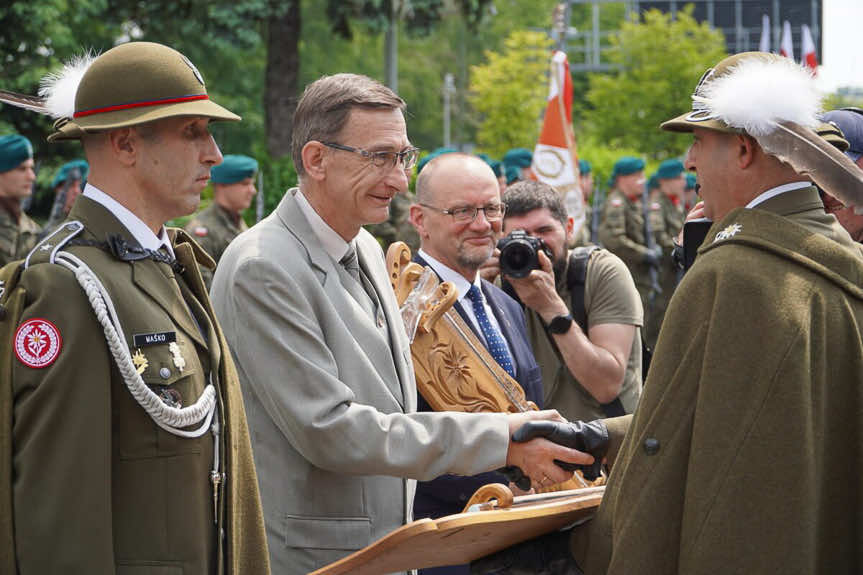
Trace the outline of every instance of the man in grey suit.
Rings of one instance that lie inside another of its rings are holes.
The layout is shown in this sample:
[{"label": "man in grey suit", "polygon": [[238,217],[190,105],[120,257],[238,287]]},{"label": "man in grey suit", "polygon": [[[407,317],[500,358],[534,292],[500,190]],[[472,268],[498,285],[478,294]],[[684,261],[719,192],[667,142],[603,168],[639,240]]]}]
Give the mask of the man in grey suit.
[{"label": "man in grey suit", "polygon": [[528,419],[560,417],[554,412],[516,414],[416,413],[416,390],[408,342],[378,243],[361,225],[386,221],[391,197],[408,189],[407,171],[415,164],[417,152],[407,139],[403,100],[390,90],[367,77],[343,73],[318,80],[307,87],[294,116],[292,152],[300,187],[289,191],[273,214],[237,238],[226,250],[214,279],[211,296],[236,361],[244,394],[265,515],[273,572],[283,574],[303,574],[350,554],[410,520],[415,479],[430,479],[445,473],[474,474],[508,465],[518,465],[536,484],[561,481],[571,476],[553,463],[554,459],[590,464],[592,457],[538,438],[524,444],[510,442],[510,435]]}]

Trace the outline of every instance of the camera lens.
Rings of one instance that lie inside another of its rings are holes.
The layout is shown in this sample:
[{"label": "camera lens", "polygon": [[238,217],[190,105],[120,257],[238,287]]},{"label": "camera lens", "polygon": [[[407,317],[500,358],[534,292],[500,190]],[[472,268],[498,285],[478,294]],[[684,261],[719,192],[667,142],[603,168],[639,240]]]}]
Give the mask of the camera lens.
[{"label": "camera lens", "polygon": [[504,274],[516,278],[526,277],[534,269],[538,267],[537,255],[535,249],[528,242],[520,241],[515,241],[510,243],[502,250],[500,258],[501,269]]}]

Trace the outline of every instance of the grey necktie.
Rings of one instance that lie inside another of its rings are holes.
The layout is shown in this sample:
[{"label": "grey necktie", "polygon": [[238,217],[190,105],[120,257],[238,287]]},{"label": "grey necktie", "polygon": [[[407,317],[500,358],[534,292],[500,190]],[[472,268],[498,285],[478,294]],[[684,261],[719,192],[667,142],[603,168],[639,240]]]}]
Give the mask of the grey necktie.
[{"label": "grey necktie", "polygon": [[361,286],[363,283],[360,277],[360,269],[357,252],[353,246],[354,245],[348,244],[348,252],[341,258],[340,263]]}]

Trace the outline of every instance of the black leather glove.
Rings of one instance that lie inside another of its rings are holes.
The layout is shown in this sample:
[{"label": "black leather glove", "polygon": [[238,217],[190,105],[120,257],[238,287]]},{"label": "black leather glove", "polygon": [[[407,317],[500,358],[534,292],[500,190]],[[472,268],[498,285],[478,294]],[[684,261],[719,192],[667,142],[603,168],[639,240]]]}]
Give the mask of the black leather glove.
[{"label": "black leather glove", "polygon": [[571,528],[563,531],[559,531],[532,539],[471,562],[470,569],[471,575],[583,575],[581,571],[571,554],[569,544]]},{"label": "black leather glove", "polygon": [[531,478],[524,474],[522,470],[517,466],[507,466],[497,469],[497,471],[505,476],[509,482],[514,484],[523,491],[529,491],[531,488]]},{"label": "black leather glove", "polygon": [[661,262],[663,254],[661,246],[654,246],[656,247],[647,250],[643,258],[644,263],[653,266],[657,266]]},{"label": "black leather glove", "polygon": [[537,437],[543,437],[555,443],[593,455],[595,459],[594,463],[589,466],[574,464],[556,460],[555,464],[568,471],[581,470],[587,480],[594,481],[600,474],[602,460],[607,452],[609,441],[608,429],[602,420],[596,420],[589,422],[560,422],[544,420],[530,421],[521,426],[512,436],[513,441],[520,442],[525,442]]}]

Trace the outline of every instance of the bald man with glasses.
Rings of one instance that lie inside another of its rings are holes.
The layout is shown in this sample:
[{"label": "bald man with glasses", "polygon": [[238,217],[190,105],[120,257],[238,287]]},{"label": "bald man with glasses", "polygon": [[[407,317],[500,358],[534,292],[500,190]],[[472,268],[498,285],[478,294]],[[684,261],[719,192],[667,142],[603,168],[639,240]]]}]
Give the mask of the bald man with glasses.
[{"label": "bald man with glasses", "polygon": [[428,480],[445,473],[470,475],[516,464],[536,482],[546,476],[558,482],[572,476],[553,463],[554,458],[588,464],[593,457],[539,439],[523,444],[510,443],[511,434],[530,418],[555,418],[556,412],[521,414],[416,413],[417,396],[410,347],[379,244],[362,226],[387,220],[391,198],[408,190],[408,172],[416,162],[416,150],[407,138],[403,101],[388,88],[364,76],[341,74],[322,78],[307,87],[294,116],[292,151],[300,186],[287,193],[274,213],[232,242],[223,255],[213,281],[211,296],[236,362],[245,399],[265,518],[273,573],[301,575],[346,556],[410,521],[416,480]]},{"label": "bald man with glasses", "polygon": [[[541,371],[535,359],[527,334],[524,314],[519,304],[499,288],[479,276],[478,269],[491,255],[501,234],[502,222],[506,207],[502,201],[497,179],[489,165],[478,157],[459,153],[449,153],[435,158],[426,164],[417,179],[416,192],[417,203],[411,206],[410,219],[420,237],[421,247],[413,261],[432,268],[441,281],[452,281],[459,295],[454,307],[493,357],[523,388],[526,398],[541,407],[543,399]],[[508,479],[498,472],[488,472],[468,477],[447,475],[418,483],[414,507],[414,516],[437,518],[461,512],[472,493],[487,483],[507,483]],[[469,575],[469,564],[420,570],[420,575]],[[431,411],[429,404],[419,396],[419,411]]]}]

